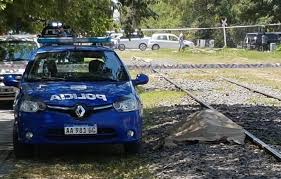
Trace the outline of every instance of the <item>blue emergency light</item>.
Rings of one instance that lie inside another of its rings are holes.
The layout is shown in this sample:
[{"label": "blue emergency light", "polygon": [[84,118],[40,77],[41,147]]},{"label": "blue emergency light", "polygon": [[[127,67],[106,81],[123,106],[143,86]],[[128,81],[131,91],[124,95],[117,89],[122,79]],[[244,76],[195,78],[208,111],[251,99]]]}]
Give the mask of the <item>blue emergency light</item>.
[{"label": "blue emergency light", "polygon": [[64,37],[49,37],[45,38],[41,37],[43,38],[38,38],[38,43],[45,44],[65,44],[82,43],[110,43],[111,41],[111,37],[92,37],[82,38]]}]

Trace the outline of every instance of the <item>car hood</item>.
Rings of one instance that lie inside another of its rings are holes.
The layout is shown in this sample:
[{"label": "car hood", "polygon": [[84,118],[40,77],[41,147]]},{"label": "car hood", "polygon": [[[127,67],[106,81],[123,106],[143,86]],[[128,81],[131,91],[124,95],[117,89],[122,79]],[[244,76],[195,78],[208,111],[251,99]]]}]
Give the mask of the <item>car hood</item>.
[{"label": "car hood", "polygon": [[29,61],[17,61],[5,62],[1,62],[0,60],[0,75],[7,74],[23,74],[23,73],[28,62]]},{"label": "car hood", "polygon": [[80,83],[74,82],[48,82],[44,83],[40,82],[32,83],[23,83],[21,88],[25,97],[34,100],[43,102],[48,105],[61,106],[74,106],[78,104],[83,104],[89,106],[100,106],[104,105],[111,104],[121,98],[120,97],[129,95],[133,93],[132,82],[118,82],[114,83],[102,82],[94,82],[88,83],[78,82]]}]

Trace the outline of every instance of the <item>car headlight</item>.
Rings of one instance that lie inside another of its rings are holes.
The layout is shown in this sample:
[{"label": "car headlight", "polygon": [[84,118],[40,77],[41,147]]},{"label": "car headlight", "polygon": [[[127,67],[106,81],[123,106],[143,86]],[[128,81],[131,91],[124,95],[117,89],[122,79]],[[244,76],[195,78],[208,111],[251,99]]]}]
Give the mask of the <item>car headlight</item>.
[{"label": "car headlight", "polygon": [[24,100],[21,104],[20,109],[20,111],[25,112],[34,112],[45,110],[46,106],[45,104],[41,102],[37,102],[28,100]]},{"label": "car headlight", "polygon": [[113,103],[113,106],[117,111],[122,112],[127,112],[134,111],[139,109],[139,103],[135,97],[133,96],[127,96],[122,98],[118,101]]}]

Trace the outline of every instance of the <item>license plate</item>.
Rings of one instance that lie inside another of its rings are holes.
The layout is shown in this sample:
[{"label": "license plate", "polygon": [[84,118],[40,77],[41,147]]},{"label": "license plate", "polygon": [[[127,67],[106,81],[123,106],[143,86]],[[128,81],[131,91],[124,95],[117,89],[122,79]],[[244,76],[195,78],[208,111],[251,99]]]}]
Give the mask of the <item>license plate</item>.
[{"label": "license plate", "polygon": [[10,87],[1,87],[0,89],[0,93],[9,93],[14,92],[14,88]]},{"label": "license plate", "polygon": [[69,127],[71,126],[64,127],[64,134],[67,135],[82,135],[97,134],[97,125],[92,125],[94,126],[73,126]]}]

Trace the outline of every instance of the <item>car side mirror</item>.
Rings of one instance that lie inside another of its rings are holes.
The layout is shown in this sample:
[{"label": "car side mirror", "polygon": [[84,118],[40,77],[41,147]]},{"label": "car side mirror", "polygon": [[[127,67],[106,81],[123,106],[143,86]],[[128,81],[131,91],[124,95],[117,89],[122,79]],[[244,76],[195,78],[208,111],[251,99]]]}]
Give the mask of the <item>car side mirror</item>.
[{"label": "car side mirror", "polygon": [[19,82],[14,75],[4,75],[3,83],[7,86],[11,86],[16,87],[18,88],[19,86]]},{"label": "car side mirror", "polygon": [[149,80],[148,76],[144,74],[138,74],[136,78],[137,79],[132,80],[132,82],[134,86],[147,84]]}]

